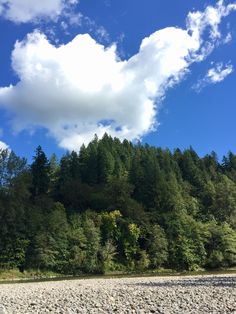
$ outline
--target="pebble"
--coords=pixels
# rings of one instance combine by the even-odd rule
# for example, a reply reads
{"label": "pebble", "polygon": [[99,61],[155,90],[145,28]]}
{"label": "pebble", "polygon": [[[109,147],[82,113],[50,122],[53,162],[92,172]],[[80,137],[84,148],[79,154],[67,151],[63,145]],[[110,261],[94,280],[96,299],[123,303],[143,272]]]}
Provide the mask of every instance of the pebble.
{"label": "pebble", "polygon": [[5,284],[0,285],[0,314],[18,314],[53,313],[57,314],[92,313],[127,313],[148,314],[152,313],[175,314],[200,314],[204,313],[227,314],[236,314],[236,274],[231,275],[174,277],[151,277],[131,278],[66,280],[62,281],[29,283]]}

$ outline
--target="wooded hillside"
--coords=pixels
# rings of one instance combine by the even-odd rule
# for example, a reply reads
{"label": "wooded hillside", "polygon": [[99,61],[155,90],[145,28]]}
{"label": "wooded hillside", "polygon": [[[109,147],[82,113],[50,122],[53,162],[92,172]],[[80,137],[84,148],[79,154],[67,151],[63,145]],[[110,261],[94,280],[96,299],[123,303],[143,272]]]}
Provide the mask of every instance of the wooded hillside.
{"label": "wooded hillside", "polygon": [[216,268],[236,265],[236,156],[231,152],[219,162],[214,152],[202,158],[191,148],[184,151],[177,149],[173,152],[168,150],[144,145],[134,145],[126,140],[122,142],[105,134],[102,140],[94,139],[87,147],[82,146],[80,153],[72,152],[64,155],[59,162],[54,154],[49,160],[40,146],[36,150],[32,165],[28,165],[27,161],[6,150],[0,150],[0,269],[9,269],[14,268],[51,270],[68,274],[91,273],[103,273],[110,270],[135,270],[140,271],[162,267],[183,270],[193,270],[201,268]]}

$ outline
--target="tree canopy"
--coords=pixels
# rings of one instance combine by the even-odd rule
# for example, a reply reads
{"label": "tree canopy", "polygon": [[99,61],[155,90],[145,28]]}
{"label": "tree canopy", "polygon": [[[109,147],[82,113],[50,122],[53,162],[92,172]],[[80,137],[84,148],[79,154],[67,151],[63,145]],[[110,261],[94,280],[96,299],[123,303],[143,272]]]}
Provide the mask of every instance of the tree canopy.
{"label": "tree canopy", "polygon": [[40,146],[36,149],[32,164],[28,165],[26,159],[18,157],[14,152],[0,149],[0,269],[18,268],[22,270],[29,268],[48,270],[71,274],[104,272],[115,270],[135,270],[140,271],[162,267],[183,270],[193,270],[201,268],[211,268],[236,266],[236,157],[231,151],[219,162],[215,153],[200,157],[191,147],[183,151],[177,149],[173,151],[144,145],[134,145],[126,140],[122,142],[105,134],[101,141],[96,138],[86,147],[82,146],[80,152],[66,153],[59,161],[55,155],[48,158]]}

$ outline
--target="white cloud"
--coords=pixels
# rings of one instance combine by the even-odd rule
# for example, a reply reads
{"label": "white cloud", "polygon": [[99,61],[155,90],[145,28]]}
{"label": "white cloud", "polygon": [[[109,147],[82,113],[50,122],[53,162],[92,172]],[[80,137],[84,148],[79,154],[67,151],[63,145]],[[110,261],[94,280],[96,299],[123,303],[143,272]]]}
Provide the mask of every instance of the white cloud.
{"label": "white cloud", "polygon": [[229,12],[236,10],[236,4],[234,4],[224,5],[224,0],[220,0],[216,3],[216,7],[209,6],[202,12],[198,11],[189,13],[188,15],[187,22],[188,29],[195,33],[195,37],[199,38],[203,32],[204,31],[205,31],[207,27],[210,27],[210,35],[212,39],[220,38],[221,34],[219,28],[222,18],[227,16],[231,13]]}
{"label": "white cloud", "polygon": [[16,23],[22,23],[31,22],[40,19],[45,18],[50,19],[54,19],[60,15],[65,10],[71,6],[77,4],[79,0],[42,0],[35,2],[35,0],[0,0],[0,13],[3,17]]}
{"label": "white cloud", "polygon": [[209,69],[208,74],[207,72],[206,79],[211,83],[217,83],[223,81],[227,76],[233,72],[233,66],[230,64],[228,64],[224,66],[223,63],[219,63],[213,68]]}
{"label": "white cloud", "polygon": [[190,50],[195,49],[196,44],[186,31],[174,28],[167,28],[153,34],[142,42],[139,53],[126,61],[120,61],[116,54],[115,46],[105,48],[97,43],[88,35],[79,35],[71,42],[58,48],[50,44],[45,36],[36,32],[28,36],[24,42],[17,42],[12,56],[12,64],[15,71],[20,78],[20,82],[15,86],[0,89],[0,101],[15,113],[14,127],[19,130],[34,125],[45,126],[59,142],[61,146],[71,149],[78,148],[83,142],[87,143],[92,139],[95,132],[100,136],[106,131],[114,136],[131,139],[138,138],[152,129],[155,123],[155,98],[164,95],[164,86],[170,85],[184,73],[188,64],[185,59],[188,55]]}
{"label": "white cloud", "polygon": [[[106,132],[121,139],[126,138],[130,140],[140,138],[145,134],[153,130],[157,124],[156,117],[159,102],[165,95],[167,89],[180,81],[189,70],[189,66],[194,62],[203,60],[212,49],[219,35],[218,24],[222,18],[211,18],[208,24],[204,17],[211,12],[217,12],[218,16],[224,16],[232,10],[231,6],[226,6],[220,1],[215,8],[209,7],[203,12],[188,15],[188,26],[186,30],[173,27],[166,28],[155,32],[142,41],[139,52],[128,60],[121,61],[117,54],[115,45],[106,48],[99,44],[88,35],[78,35],[68,44],[57,47],[53,46],[43,34],[36,32],[29,34],[24,41],[16,43],[12,56],[12,65],[14,70],[19,78],[19,82],[14,86],[5,87],[0,89],[0,102],[15,115],[12,123],[15,130],[31,129],[38,126],[46,128],[49,132],[58,142],[60,146],[69,149],[79,149],[82,143],[88,143],[93,137],[96,132],[99,138]],[[203,40],[203,33],[209,26],[212,32],[207,43]]]}
{"label": "white cloud", "polygon": [[0,142],[0,150],[10,149],[9,148],[9,146],[5,143],[1,141]]}
{"label": "white cloud", "polygon": [[201,91],[202,89],[208,85],[218,83],[222,81],[229,75],[233,72],[233,68],[232,64],[228,64],[224,65],[223,63],[216,63],[214,67],[210,68],[204,78],[203,78],[196,83],[193,87],[197,92]]}
{"label": "white cloud", "polygon": [[81,12],[64,12],[64,17],[66,21],[67,22],[63,21],[61,27],[65,30],[64,23],[65,22],[67,26],[66,31],[68,31],[68,26],[77,28],[83,25],[83,27],[84,27],[88,30],[89,34],[93,34],[98,41],[109,42],[109,37],[110,37],[108,32],[103,26],[99,25],[93,20],[87,16],[82,14]]}
{"label": "white cloud", "polygon": [[229,44],[227,43],[231,42],[232,38],[232,34],[230,33],[228,33],[224,39],[223,43],[225,44]]}

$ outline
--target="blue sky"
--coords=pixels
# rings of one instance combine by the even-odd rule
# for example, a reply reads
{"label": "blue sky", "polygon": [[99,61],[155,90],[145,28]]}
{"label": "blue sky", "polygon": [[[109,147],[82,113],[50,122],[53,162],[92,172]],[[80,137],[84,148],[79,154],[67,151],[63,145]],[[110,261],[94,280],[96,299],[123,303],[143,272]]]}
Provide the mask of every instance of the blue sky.
{"label": "blue sky", "polygon": [[229,1],[208,1],[203,3],[198,1],[117,0],[42,0],[35,6],[35,0],[0,0],[0,147],[8,146],[18,154],[30,158],[39,143],[48,155],[55,152],[60,156],[68,150],[78,150],[83,142],[88,143],[96,132],[100,138],[104,132],[123,139],[135,140],[139,139],[152,145],[171,148],[187,148],[191,145],[201,156],[214,150],[221,157],[230,150],[236,153],[236,125],[235,121],[236,77],[235,71],[236,61],[236,3]]}

